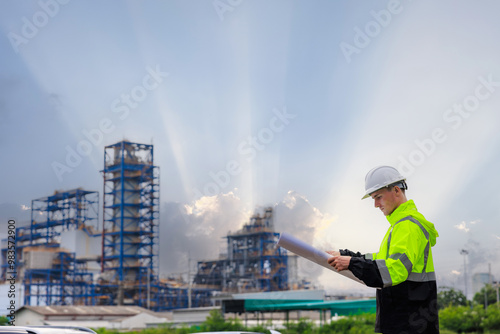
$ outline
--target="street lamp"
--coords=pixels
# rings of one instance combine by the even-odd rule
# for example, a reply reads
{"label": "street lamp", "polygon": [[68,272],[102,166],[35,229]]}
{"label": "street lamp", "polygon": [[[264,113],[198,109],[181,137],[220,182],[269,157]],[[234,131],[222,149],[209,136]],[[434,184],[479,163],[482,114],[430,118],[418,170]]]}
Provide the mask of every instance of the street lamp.
{"label": "street lamp", "polygon": [[460,254],[464,256],[464,277],[465,291],[466,301],[467,299],[467,278],[466,261],[466,256],[470,253],[467,250],[463,249],[461,251],[460,249]]}
{"label": "street lamp", "polygon": [[500,300],[499,289],[500,281],[492,281],[491,283],[492,289],[493,287],[496,291],[496,301],[497,305],[500,305]]}

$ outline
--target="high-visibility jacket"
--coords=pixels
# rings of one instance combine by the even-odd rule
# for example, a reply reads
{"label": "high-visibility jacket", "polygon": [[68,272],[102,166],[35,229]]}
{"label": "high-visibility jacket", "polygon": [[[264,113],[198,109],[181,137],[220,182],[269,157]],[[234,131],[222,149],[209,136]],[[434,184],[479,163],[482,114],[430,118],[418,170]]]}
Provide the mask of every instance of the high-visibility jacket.
{"label": "high-visibility jacket", "polygon": [[367,286],[379,288],[377,292],[377,318],[375,331],[383,333],[439,333],[438,323],[437,294],[436,280],[431,247],[435,245],[438,234],[432,223],[426,220],[424,216],[418,212],[413,200],[409,200],[395,209],[393,213],[387,216],[390,226],[382,242],[378,252],[365,254],[355,253],[348,250],[340,250],[341,254],[352,256],[349,266],[354,275],[364,282]]}

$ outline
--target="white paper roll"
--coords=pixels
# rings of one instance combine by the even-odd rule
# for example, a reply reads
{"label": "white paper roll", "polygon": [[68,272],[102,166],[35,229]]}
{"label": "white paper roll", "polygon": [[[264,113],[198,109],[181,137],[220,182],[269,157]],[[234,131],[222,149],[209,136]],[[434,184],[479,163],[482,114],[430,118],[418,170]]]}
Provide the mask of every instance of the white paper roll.
{"label": "white paper roll", "polygon": [[355,281],[364,285],[364,283],[360,280],[349,270],[338,271],[328,264],[327,260],[331,257],[331,255],[321,250],[315,248],[296,238],[289,234],[285,233],[281,233],[277,245],[278,245],[296,254],[320,265],[335,272],[351,279]]}

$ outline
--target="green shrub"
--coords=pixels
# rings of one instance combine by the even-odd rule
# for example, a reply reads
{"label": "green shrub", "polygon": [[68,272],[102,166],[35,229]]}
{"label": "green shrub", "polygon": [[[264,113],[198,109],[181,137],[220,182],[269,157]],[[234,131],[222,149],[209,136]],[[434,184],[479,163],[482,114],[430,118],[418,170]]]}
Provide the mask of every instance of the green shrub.
{"label": "green shrub", "polygon": [[289,322],[289,323],[285,325],[287,334],[309,334],[313,333],[313,330],[315,326],[312,320],[306,318],[302,318],[297,322]]}
{"label": "green shrub", "polygon": [[487,307],[485,318],[482,323],[484,329],[491,330],[500,330],[500,309],[498,305],[494,304]]}
{"label": "green shrub", "polygon": [[[439,312],[441,332],[443,334],[468,333],[500,333],[500,308],[496,305],[490,305],[485,311],[482,305],[475,305],[473,309],[467,306],[448,306]],[[360,314],[362,315],[348,316],[319,327],[315,325],[311,319],[303,318],[298,321],[292,321],[285,325],[285,329],[279,330],[282,334],[333,334],[337,333],[348,334],[373,334],[376,318],[375,314]],[[146,329],[140,332],[129,332],[129,334],[185,334],[194,333],[202,331],[247,331],[265,333],[269,333],[268,329],[272,325],[270,321],[264,324],[247,328],[238,320],[234,319],[225,320],[221,312],[216,310],[210,312],[209,316],[203,324],[199,326],[186,326],[179,328],[173,328],[168,325],[160,328],[156,328]],[[116,330],[108,330],[101,328],[95,331],[99,334],[127,334]]]}
{"label": "green shrub", "polygon": [[187,326],[183,326],[181,327],[176,329],[175,334],[187,334],[197,332],[201,331],[198,329],[193,329]]}
{"label": "green shrub", "polygon": [[361,334],[368,333],[372,334],[374,331],[376,316],[375,314],[362,314],[353,316],[345,317],[327,324],[320,328],[319,333],[323,334],[336,333],[340,333]]}
{"label": "green shrub", "polygon": [[223,315],[220,310],[211,310],[208,316],[205,321],[200,327],[200,331],[241,331],[244,327],[241,322],[237,319],[225,320]]}
{"label": "green shrub", "polygon": [[351,328],[348,333],[351,334],[373,334],[374,332],[374,326],[364,325],[358,325],[358,326]]}
{"label": "green shrub", "polygon": [[482,323],[485,317],[485,311],[481,305],[475,305],[472,309],[466,306],[462,306],[454,307],[450,306],[445,308],[440,312],[439,316],[440,326],[447,329],[455,331],[459,333],[476,332],[482,332],[483,330]]}
{"label": "green shrub", "polygon": [[269,333],[268,328],[272,328],[272,324],[271,320],[268,320],[265,325],[258,325],[249,327],[244,330],[246,331],[262,333]]}
{"label": "green shrub", "polygon": [[440,310],[448,306],[467,306],[467,300],[464,294],[460,290],[456,290],[452,288],[444,287],[440,289],[437,295],[438,309]]}
{"label": "green shrub", "polygon": [[98,328],[94,331],[98,334],[117,334],[119,333],[118,330],[114,329]]}
{"label": "green shrub", "polygon": [[491,286],[493,285],[487,284],[480,290],[480,291],[475,294],[473,298],[473,302],[478,304],[485,305],[485,298],[486,296],[488,306],[489,305],[493,305],[497,302],[496,295],[496,289]]}

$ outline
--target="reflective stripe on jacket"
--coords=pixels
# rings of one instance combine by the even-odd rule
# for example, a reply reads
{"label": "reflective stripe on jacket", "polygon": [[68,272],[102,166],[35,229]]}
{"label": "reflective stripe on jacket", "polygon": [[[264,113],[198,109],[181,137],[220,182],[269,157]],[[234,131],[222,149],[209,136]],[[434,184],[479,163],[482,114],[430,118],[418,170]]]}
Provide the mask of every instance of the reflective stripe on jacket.
{"label": "reflective stripe on jacket", "polygon": [[387,217],[391,225],[385,236],[377,253],[365,254],[366,259],[374,260],[379,270],[383,283],[383,287],[387,287],[399,284],[407,280],[417,282],[436,281],[431,248],[436,243],[435,239],[438,234],[433,224],[427,221],[417,210],[413,201],[409,200],[398,207],[395,212]]}
{"label": "reflective stripe on jacket", "polygon": [[437,304],[437,288],[435,278],[431,247],[435,245],[438,234],[433,224],[426,220],[424,216],[417,211],[414,201],[410,200],[400,205],[387,219],[391,225],[385,236],[377,253],[363,254],[345,249],[340,251],[341,255],[351,256],[349,268],[353,274],[368,286],[377,288],[377,311],[375,331],[387,334],[415,333],[424,334],[434,334],[439,333],[439,326]]}
{"label": "reflective stripe on jacket", "polygon": [[383,287],[396,285],[406,280],[418,282],[436,280],[435,276],[430,243],[429,238],[429,232],[415,218],[408,216],[397,222],[387,233],[382,243],[379,253],[366,254],[364,258],[375,260],[381,275],[383,282]]}

